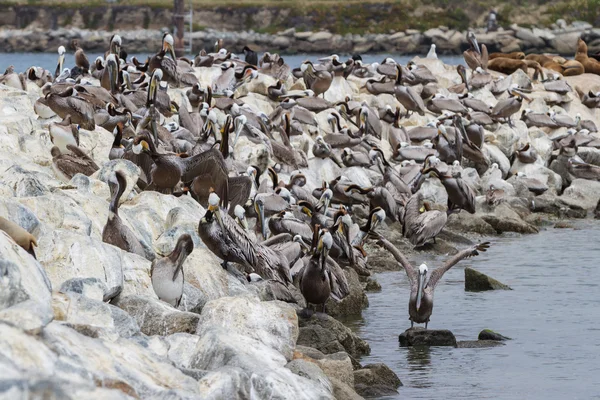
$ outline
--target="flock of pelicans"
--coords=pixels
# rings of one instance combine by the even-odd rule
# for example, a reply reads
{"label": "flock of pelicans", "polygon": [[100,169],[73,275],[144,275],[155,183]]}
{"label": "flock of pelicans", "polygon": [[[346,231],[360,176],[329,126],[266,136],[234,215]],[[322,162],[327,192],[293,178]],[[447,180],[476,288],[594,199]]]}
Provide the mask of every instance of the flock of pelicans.
{"label": "flock of pelicans", "polygon": [[[100,168],[79,144],[79,129],[94,130],[98,125],[115,135],[109,158],[130,160],[142,170],[136,188],[177,196],[191,196],[208,209],[198,225],[198,235],[229,272],[247,281],[264,280],[272,287],[275,299],[324,306],[328,298],[343,299],[350,291],[342,268],[353,268],[361,275],[369,275],[363,243],[370,237],[386,249],[403,265],[411,285],[409,312],[411,323],[428,323],[433,307],[433,290],[446,271],[461,260],[487,250],[489,243],[479,243],[457,253],[440,268],[430,271],[424,263],[415,269],[398,249],[375,230],[384,220],[401,223],[403,235],[415,246],[423,246],[435,240],[452,212],[475,213],[476,191],[460,176],[464,164],[472,166],[481,174],[499,172],[483,152],[484,126],[512,122],[513,116],[520,111],[527,90],[489,73],[488,68],[506,73],[533,68],[535,79],[545,79],[545,89],[563,95],[572,89],[557,73],[568,75],[593,69],[598,61],[588,58],[583,40],[578,47],[587,57],[561,63],[547,56],[526,56],[521,53],[489,55],[470,33],[471,48],[463,53],[470,72],[459,64],[457,71],[463,81],[442,90],[428,67],[412,62],[404,66],[387,57],[381,64],[365,64],[358,55],[344,62],[336,55],[322,59],[320,65],[307,62],[292,70],[279,55],[266,53],[259,59],[249,47],[244,49],[245,61],[230,53],[218,42],[214,53],[201,52],[192,60],[174,57],[172,35],[164,35],[162,49],[142,63],[134,57],[128,62],[119,35],[113,35],[106,55],[90,63],[78,43],[73,41],[75,67],[64,68],[66,50],[61,45],[55,73],[34,66],[22,75],[10,68],[0,78],[0,83],[26,90],[28,81],[37,84],[44,94],[33,106],[40,119],[59,117],[62,121],[49,123],[54,171],[66,182],[79,173],[89,176]],[[119,201],[126,188],[125,174],[117,171],[109,180],[111,195],[108,220],[102,232],[102,241],[152,260],[151,281],[157,296],[177,308],[182,298],[184,280],[183,263],[194,247],[191,235],[180,236],[171,254],[161,258],[146,248],[119,216]],[[520,117],[530,126],[568,126],[574,131],[555,139],[556,148],[571,156],[586,134],[597,130],[593,122],[558,114],[543,114],[524,111]],[[378,108],[348,98],[335,104],[326,100],[324,95],[336,79],[360,82],[361,90],[377,96],[385,93],[394,97],[401,106]],[[244,97],[236,97],[237,90],[259,78],[271,83],[264,94],[275,108],[270,116],[244,103]],[[330,159],[343,173],[311,191],[306,189],[312,158]],[[260,165],[249,165],[233,156],[240,135],[268,150],[268,158]],[[430,178],[439,179],[448,194],[447,209],[425,201],[419,187]],[[35,257],[36,238],[11,221],[0,218],[0,227]],[[431,117],[428,124],[407,131],[401,122],[414,113]],[[310,148],[291,145],[291,137],[306,134],[307,126],[317,133]],[[472,91],[485,87],[501,99],[492,107],[472,95]],[[357,184],[348,170],[360,166],[376,184],[366,187]],[[186,93],[190,106],[173,101],[166,90],[170,87],[189,87]],[[573,175],[598,172],[578,158],[570,158]],[[527,144],[516,155],[522,163],[536,162],[536,151]],[[202,88],[196,73],[208,68],[212,73],[212,83]],[[493,186],[485,193],[488,204],[496,203],[503,192]],[[314,114],[327,111],[328,132],[320,128]],[[597,107],[600,97],[588,92],[586,106]],[[532,178],[528,182],[533,193],[544,192]],[[107,302],[119,294],[118,289],[106,295]],[[557,72],[545,78],[543,68]],[[427,58],[437,58],[434,45]],[[286,183],[278,174],[290,176]]]}

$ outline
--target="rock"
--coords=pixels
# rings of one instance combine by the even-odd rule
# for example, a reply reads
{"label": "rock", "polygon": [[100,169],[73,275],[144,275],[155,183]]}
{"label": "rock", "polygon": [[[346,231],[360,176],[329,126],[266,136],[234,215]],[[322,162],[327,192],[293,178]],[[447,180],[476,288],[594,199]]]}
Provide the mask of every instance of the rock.
{"label": "rock", "polygon": [[326,306],[327,314],[333,316],[333,317],[340,316],[361,315],[363,309],[367,308],[369,304],[367,296],[360,281],[357,272],[351,268],[346,268],[344,271],[350,290],[349,294],[340,301],[336,301],[331,298],[326,302]]}
{"label": "rock", "polygon": [[402,383],[396,374],[386,365],[382,363],[364,365],[364,368],[354,371],[355,388],[359,394],[366,397],[381,396],[387,396],[397,394],[397,388],[402,385]]}
{"label": "rock", "polygon": [[569,206],[574,205],[586,210],[591,210],[595,208],[600,198],[600,182],[583,179],[574,179],[568,188],[566,188],[560,198],[561,201]]}
{"label": "rock", "polygon": [[89,298],[74,292],[66,293],[53,293],[52,305],[54,312],[54,319],[66,324],[84,335],[97,338],[98,337],[106,338],[112,340],[117,336],[128,338],[140,333],[140,329],[136,321],[128,314],[119,308],[107,303]]}
{"label": "rock", "polygon": [[333,34],[329,32],[325,31],[320,31],[315,33],[314,33],[307,38],[306,40],[312,43],[314,42],[330,40],[332,38]]}
{"label": "rock", "polygon": [[335,399],[354,400],[363,400],[363,397],[356,393],[354,389],[346,384],[334,378],[330,378],[330,381],[333,386],[333,392]]}
{"label": "rock", "polygon": [[109,179],[114,178],[116,171],[120,171],[125,176],[127,184],[126,188],[121,198],[120,203],[124,202],[128,199],[140,176],[141,171],[139,167],[129,160],[119,159],[115,160],[111,160],[102,165],[101,169],[94,173],[90,178],[95,178],[107,184],[108,184]]}
{"label": "rock", "polygon": [[512,290],[509,286],[505,285],[494,279],[489,277],[486,275],[471,268],[466,267],[465,270],[465,291],[475,291],[498,290]]}
{"label": "rock", "polygon": [[167,304],[156,299],[138,295],[131,295],[119,299],[116,304],[120,308],[124,310],[136,320],[142,332],[147,335],[159,335],[164,336],[179,332],[190,333],[195,333],[198,328],[198,323],[200,316],[194,313],[178,311]]}
{"label": "rock", "polygon": [[511,340],[511,338],[506,337],[489,329],[484,329],[479,333],[478,340],[483,340],[500,341]]}
{"label": "rock", "polygon": [[557,53],[566,55],[570,55],[574,53],[577,45],[577,41],[581,34],[578,30],[574,32],[562,33],[556,33],[555,38],[551,40],[551,44]]}
{"label": "rock", "polygon": [[502,346],[504,345],[504,343],[496,341],[488,340],[474,340],[472,341],[461,341],[457,342],[457,347],[460,348],[486,348]]}
{"label": "rock", "polygon": [[327,376],[319,366],[312,362],[301,359],[295,359],[286,364],[285,368],[287,368],[295,374],[308,379],[322,385],[330,385],[332,392],[333,390],[329,379]]}
{"label": "rock", "polygon": [[534,34],[530,29],[519,27],[517,26],[515,29],[515,36],[520,39],[524,41],[525,48],[531,48],[529,47],[538,48],[543,48],[545,44],[544,40],[540,37]]}
{"label": "rock", "polygon": [[[331,398],[331,393],[327,385],[318,385],[314,382],[293,373],[284,367],[287,363],[286,358],[280,353],[254,338],[240,335],[223,328],[206,326],[203,330],[195,349],[189,349],[193,353],[191,365],[192,368],[203,370],[221,370],[225,367],[230,368],[236,368],[235,379],[230,386],[237,388],[233,397],[226,397],[233,399],[245,399],[249,398],[250,387],[253,387],[257,398],[291,398],[300,399]],[[220,377],[216,380],[213,372],[205,376],[199,383],[203,392],[202,384],[206,386],[206,391],[212,394],[204,397],[219,399],[223,397],[222,391],[212,387],[219,381],[219,386],[227,382]]]}
{"label": "rock", "polygon": [[325,314],[317,313],[308,318],[300,318],[298,322],[300,329],[297,344],[316,348],[326,354],[331,354],[341,351],[345,351],[353,357],[357,357],[370,353],[370,348],[367,342],[360,338],[340,322]]}
{"label": "rock", "polygon": [[179,369],[190,369],[191,367],[193,353],[189,350],[195,348],[200,338],[196,335],[187,333],[180,332],[163,337],[168,347],[167,354],[168,359],[172,361]]}
{"label": "rock", "polygon": [[575,228],[573,224],[567,221],[559,221],[554,224],[554,228],[557,229],[573,229]]}
{"label": "rock", "polygon": [[365,286],[365,291],[368,292],[380,292],[382,288],[378,281],[374,278],[372,277],[368,277]]}
{"label": "rock", "polygon": [[94,300],[103,301],[104,296],[108,291],[108,289],[103,281],[97,278],[73,278],[63,282],[59,290],[60,293],[66,293],[70,292],[77,293]]}
{"label": "rock", "polygon": [[482,219],[493,227],[498,233],[507,232],[513,232],[530,234],[539,232],[538,228],[522,220],[520,216],[505,203],[501,203],[495,208],[493,214],[486,214],[481,216]]}
{"label": "rock", "polygon": [[320,367],[327,377],[336,379],[346,384],[351,387],[354,387],[354,379],[352,362],[349,356],[345,351],[335,353],[326,355],[322,358],[316,360],[316,364]]}
{"label": "rock", "polygon": [[457,342],[455,337],[451,331],[447,330],[427,330],[421,327],[415,327],[407,330],[399,335],[400,347],[423,346],[446,346],[457,347]]}
{"label": "rock", "polygon": [[287,360],[291,360],[298,335],[298,327],[296,313],[293,307],[285,303],[277,301],[263,302],[251,297],[224,297],[207,303],[203,309],[199,322],[198,335],[202,335],[205,329],[212,329],[216,327],[222,327],[230,332],[254,339],[284,355]]}
{"label": "rock", "polygon": [[484,235],[493,235],[497,233],[495,229],[486,221],[476,214],[470,214],[466,212],[462,212],[455,214],[451,214],[448,218],[446,228],[459,232],[472,232]]}

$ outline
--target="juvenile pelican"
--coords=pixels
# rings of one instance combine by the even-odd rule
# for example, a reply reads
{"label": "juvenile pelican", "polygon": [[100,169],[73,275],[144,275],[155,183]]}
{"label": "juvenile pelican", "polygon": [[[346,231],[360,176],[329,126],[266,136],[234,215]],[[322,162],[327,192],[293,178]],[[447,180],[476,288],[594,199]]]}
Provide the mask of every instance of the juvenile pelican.
{"label": "juvenile pelican", "polygon": [[184,278],[183,264],[188,255],[193,251],[194,245],[190,234],[184,234],[179,237],[174,249],[170,254],[161,259],[156,259],[152,262],[150,274],[153,288],[159,299],[172,305],[173,307],[178,308],[183,294]]}
{"label": "juvenile pelican", "polygon": [[393,245],[380,234],[377,243],[387,249],[402,266],[406,273],[411,287],[411,292],[409,302],[409,318],[411,322],[411,329],[415,323],[419,324],[424,323],[426,329],[432,315],[434,292],[436,286],[446,272],[460,261],[466,258],[477,256],[480,252],[484,252],[489,248],[490,242],[485,242],[476,244],[459,252],[448,260],[443,266],[430,272],[425,262],[417,268],[413,267],[405,256]]}

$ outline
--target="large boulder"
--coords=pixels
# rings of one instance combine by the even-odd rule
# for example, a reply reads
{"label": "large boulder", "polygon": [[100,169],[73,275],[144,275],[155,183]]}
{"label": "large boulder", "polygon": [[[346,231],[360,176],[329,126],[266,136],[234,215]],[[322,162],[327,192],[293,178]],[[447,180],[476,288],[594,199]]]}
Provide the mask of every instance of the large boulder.
{"label": "large boulder", "polygon": [[199,315],[194,313],[179,311],[167,304],[156,299],[137,295],[130,295],[132,296],[120,297],[116,305],[125,311],[135,319],[142,332],[147,335],[159,335],[164,336],[179,332],[190,333],[195,333],[198,327]]}
{"label": "large boulder", "polygon": [[340,301],[336,301],[331,298],[327,301],[326,306],[327,313],[332,316],[338,316],[361,315],[363,309],[367,308],[369,303],[363,286],[359,280],[359,276],[355,270],[347,267],[344,271],[350,290],[350,293]]}
{"label": "large boulder", "polygon": [[471,268],[466,267],[464,271],[465,271],[465,291],[474,291],[501,290],[512,290],[510,287],[482,273]]}
{"label": "large boulder", "polygon": [[600,182],[583,179],[575,179],[568,188],[566,188],[560,198],[562,202],[570,206],[577,206],[583,209],[588,210],[594,209],[600,199]]}
{"label": "large boulder", "polygon": [[335,352],[345,351],[353,357],[359,357],[370,353],[370,347],[367,342],[360,338],[347,327],[335,319],[327,315],[318,313],[313,315],[308,318],[299,318],[298,322],[300,329],[297,344],[316,348],[326,354],[337,353]]}
{"label": "large boulder", "polygon": [[393,395],[398,393],[396,389],[403,384],[401,381],[394,371],[393,371],[386,365],[382,363],[378,363],[376,364],[369,364],[360,369],[354,371],[354,377],[355,387],[358,393],[366,397]]}

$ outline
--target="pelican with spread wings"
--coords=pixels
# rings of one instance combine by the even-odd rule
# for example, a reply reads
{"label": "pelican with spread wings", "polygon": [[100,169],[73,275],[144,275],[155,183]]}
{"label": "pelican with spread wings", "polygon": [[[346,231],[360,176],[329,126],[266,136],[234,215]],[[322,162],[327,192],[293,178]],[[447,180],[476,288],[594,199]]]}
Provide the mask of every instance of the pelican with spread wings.
{"label": "pelican with spread wings", "polygon": [[405,256],[391,243],[380,235],[378,235],[378,244],[387,249],[402,266],[406,273],[410,283],[411,291],[409,303],[409,318],[411,321],[411,329],[415,323],[420,324],[424,323],[426,329],[432,315],[434,292],[436,286],[446,272],[460,261],[466,258],[477,256],[480,252],[484,252],[489,248],[490,242],[485,242],[473,245],[461,251],[446,261],[443,266],[430,272],[425,262],[417,268],[413,267]]}

